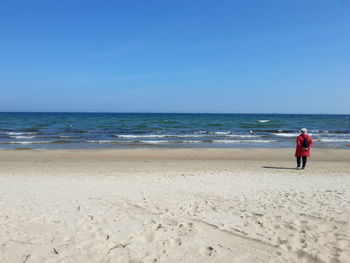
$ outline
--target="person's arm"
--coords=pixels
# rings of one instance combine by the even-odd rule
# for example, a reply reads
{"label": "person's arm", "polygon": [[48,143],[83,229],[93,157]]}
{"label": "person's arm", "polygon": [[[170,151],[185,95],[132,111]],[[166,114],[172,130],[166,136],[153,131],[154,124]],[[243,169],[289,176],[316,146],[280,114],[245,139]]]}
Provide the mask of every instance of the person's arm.
{"label": "person's arm", "polygon": [[311,137],[309,135],[309,148],[311,149],[313,145],[313,141]]}
{"label": "person's arm", "polygon": [[301,147],[301,143],[300,136],[298,136],[296,140],[296,144],[298,148]]}

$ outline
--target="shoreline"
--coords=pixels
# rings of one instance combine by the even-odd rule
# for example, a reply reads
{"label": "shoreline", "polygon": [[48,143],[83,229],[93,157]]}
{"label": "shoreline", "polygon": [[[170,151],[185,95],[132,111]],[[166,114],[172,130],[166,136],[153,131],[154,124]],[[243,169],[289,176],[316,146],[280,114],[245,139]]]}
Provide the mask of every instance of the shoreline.
{"label": "shoreline", "polygon": [[[42,154],[54,157],[62,157],[64,153],[70,156],[76,154],[81,157],[92,157],[96,156],[107,157],[113,156],[124,159],[140,159],[144,158],[178,160],[184,159],[189,160],[246,160],[250,157],[254,160],[283,160],[287,161],[291,158],[294,158],[295,148],[212,148],[142,148],[114,149],[31,149],[0,149],[0,155],[1,159],[6,158],[6,155],[30,155],[32,152],[39,156]],[[319,161],[350,161],[350,149],[319,149],[312,149],[310,160]]]}

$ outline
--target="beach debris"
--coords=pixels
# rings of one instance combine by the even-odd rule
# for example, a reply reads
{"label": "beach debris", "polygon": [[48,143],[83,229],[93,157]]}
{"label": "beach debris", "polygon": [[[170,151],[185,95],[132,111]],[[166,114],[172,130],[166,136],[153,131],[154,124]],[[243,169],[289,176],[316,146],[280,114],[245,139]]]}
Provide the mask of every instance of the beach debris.
{"label": "beach debris", "polygon": [[110,236],[107,234],[106,240],[109,240]]}
{"label": "beach debris", "polygon": [[260,217],[261,217],[265,214],[259,213],[255,213],[254,211],[253,215]]}
{"label": "beach debris", "polygon": [[25,254],[25,258],[23,262],[24,263],[26,263],[29,258],[30,258],[30,254],[26,255]]}
{"label": "beach debris", "polygon": [[232,230],[240,234],[247,236],[249,234],[237,228],[232,228]]}
{"label": "beach debris", "polygon": [[54,247],[52,253],[56,254],[60,254],[59,253]]}
{"label": "beach debris", "polygon": [[130,245],[130,243],[128,243],[122,244],[121,242],[120,247],[121,245],[124,249],[127,245]]}
{"label": "beach debris", "polygon": [[116,249],[117,248],[124,248],[128,245],[130,245],[130,243],[121,243],[117,245],[111,248],[110,248],[108,253],[112,250]]}
{"label": "beach debris", "polygon": [[92,221],[94,217],[92,215],[88,215],[88,216]]}

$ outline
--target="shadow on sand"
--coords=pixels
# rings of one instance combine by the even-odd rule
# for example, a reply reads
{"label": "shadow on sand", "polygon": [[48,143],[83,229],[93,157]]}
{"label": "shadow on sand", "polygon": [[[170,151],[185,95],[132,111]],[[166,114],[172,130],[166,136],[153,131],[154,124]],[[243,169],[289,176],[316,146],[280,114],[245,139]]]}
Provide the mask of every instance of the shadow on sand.
{"label": "shadow on sand", "polygon": [[267,166],[262,166],[262,168],[271,169],[281,169],[292,170],[296,170],[296,168],[283,167],[279,167]]}

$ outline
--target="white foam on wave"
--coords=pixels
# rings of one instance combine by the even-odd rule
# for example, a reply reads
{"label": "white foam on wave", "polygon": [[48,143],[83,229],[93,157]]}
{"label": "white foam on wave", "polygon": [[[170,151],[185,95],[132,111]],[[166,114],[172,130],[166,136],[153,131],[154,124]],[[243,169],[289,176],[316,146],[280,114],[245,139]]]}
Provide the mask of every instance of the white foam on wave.
{"label": "white foam on wave", "polygon": [[172,144],[176,143],[181,144],[187,144],[200,143],[203,141],[197,140],[191,140],[177,141],[161,140],[145,140],[143,141],[134,141],[134,143],[138,143],[151,144]]}
{"label": "white foam on wave", "polygon": [[106,144],[113,143],[118,143],[118,141],[104,140],[89,140],[85,142],[92,143],[97,143],[101,144],[108,143]]}
{"label": "white foam on wave", "polygon": [[149,144],[166,144],[171,143],[171,141],[165,140],[142,140],[140,141],[130,141],[128,142],[134,143]]}
{"label": "white foam on wave", "polygon": [[[296,137],[300,135],[300,133],[271,133],[274,135],[280,137]],[[323,134],[309,133],[307,134],[310,136],[320,136]],[[328,134],[325,136],[329,136]]]}
{"label": "white foam on wave", "polygon": [[10,138],[19,139],[31,139],[36,137],[34,136],[10,136]]}
{"label": "white foam on wave", "polygon": [[123,138],[163,138],[167,136],[165,135],[113,135],[114,137]]}
{"label": "white foam on wave", "polygon": [[180,135],[182,134],[176,135],[169,134],[165,135],[166,134],[160,135],[113,135],[114,137],[121,138],[132,139],[143,138],[147,139],[148,138],[206,138],[204,137],[219,135],[216,137],[243,138],[258,138],[263,136],[261,135],[256,135],[246,134],[248,135],[240,134],[231,134],[231,132],[214,132],[210,134],[192,134]]}
{"label": "white foam on wave", "polygon": [[206,135],[195,135],[189,134],[191,135],[175,135],[170,137],[188,138],[199,138],[208,136]]}
{"label": "white foam on wave", "polygon": [[328,137],[333,137],[331,136],[336,137],[350,137],[350,134],[338,134],[332,133],[328,133],[326,134],[318,134],[320,135]]}
{"label": "white foam on wave", "polygon": [[46,144],[53,143],[53,141],[10,141],[6,143],[10,144]]}
{"label": "white foam on wave", "polygon": [[121,141],[103,140],[89,140],[86,142],[91,143],[107,144],[116,143],[131,143],[138,144],[136,143],[143,144],[163,144],[173,142],[175,141],[161,140],[144,140],[126,141]]}
{"label": "white foam on wave", "polygon": [[36,132],[6,132],[6,134],[10,135],[11,137],[11,135],[15,136],[24,135],[30,135],[38,133]]}
{"label": "white foam on wave", "polygon": [[182,143],[190,144],[199,143],[203,143],[203,141],[197,140],[185,140],[187,141],[182,141]]}
{"label": "white foam on wave", "polygon": [[211,133],[219,135],[225,135],[233,133],[229,131],[224,132],[220,131],[215,131],[217,132],[211,132]]}
{"label": "white foam on wave", "polygon": [[263,136],[261,135],[244,135],[232,134],[228,134],[230,135],[226,135],[225,137],[236,138],[258,138]]}
{"label": "white foam on wave", "polygon": [[299,136],[299,133],[272,133],[276,136],[283,137],[295,137]]}
{"label": "white foam on wave", "polygon": [[263,123],[270,122],[272,120],[258,120],[258,122]]}
{"label": "white foam on wave", "polygon": [[318,141],[325,142],[350,142],[350,139],[326,139],[320,138],[322,139],[318,139]]}
{"label": "white foam on wave", "polygon": [[277,141],[275,140],[212,140],[213,143],[224,143],[229,144],[246,143],[269,143]]}
{"label": "white foam on wave", "polygon": [[194,137],[192,138],[201,137],[205,137],[205,135],[171,135],[172,134],[166,135],[153,135],[149,134],[151,135],[113,135],[114,137],[123,138],[189,138]]}

